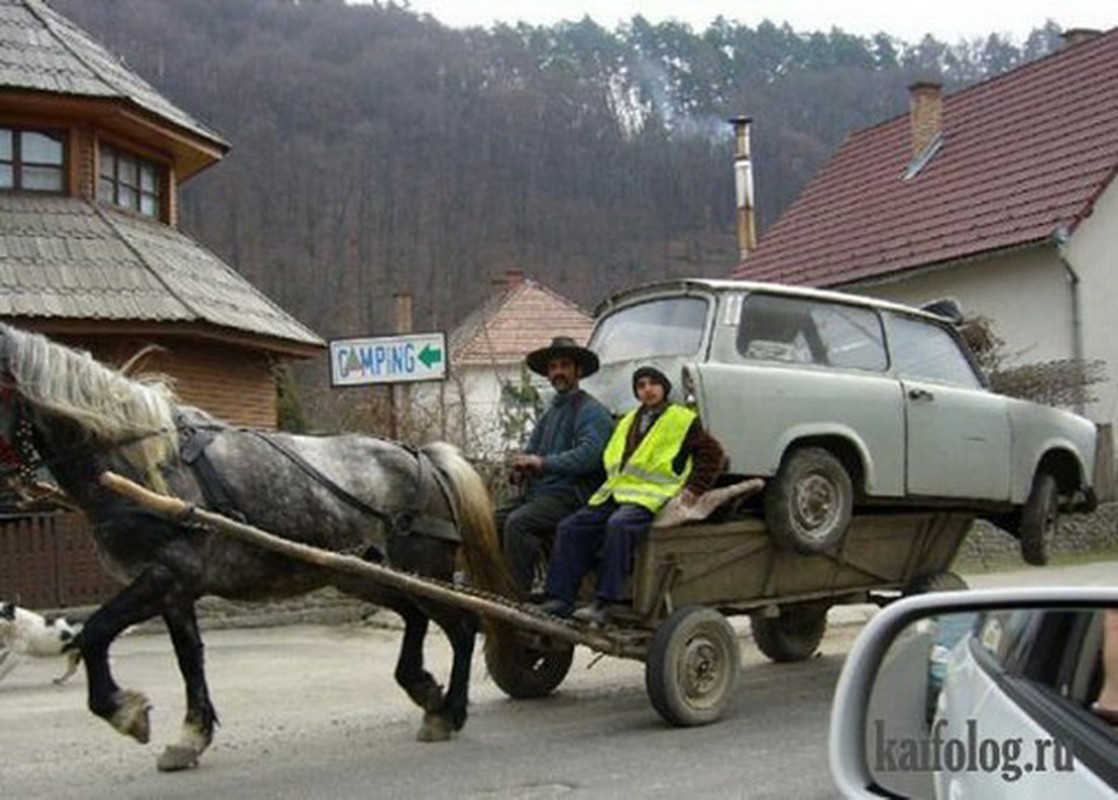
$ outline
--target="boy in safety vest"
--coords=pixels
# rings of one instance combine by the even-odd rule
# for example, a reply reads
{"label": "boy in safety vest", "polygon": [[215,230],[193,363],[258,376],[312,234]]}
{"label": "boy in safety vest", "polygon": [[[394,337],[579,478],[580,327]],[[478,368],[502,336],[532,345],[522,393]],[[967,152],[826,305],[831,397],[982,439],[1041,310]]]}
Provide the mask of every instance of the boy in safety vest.
{"label": "boy in safety vest", "polygon": [[623,602],[634,552],[647,536],[656,513],[678,492],[686,505],[712,487],[723,463],[723,450],[717,441],[703,430],[696,412],[667,400],[672,384],[660,370],[644,365],[633,373],[633,390],[641,405],[622,418],[607,445],[602,459],[607,477],[585,506],[560,522],[545,588],[549,599],[539,606],[543,612],[562,617],[571,616],[581,580],[599,559],[595,604],[576,612],[574,617],[599,625],[608,622],[612,606]]}

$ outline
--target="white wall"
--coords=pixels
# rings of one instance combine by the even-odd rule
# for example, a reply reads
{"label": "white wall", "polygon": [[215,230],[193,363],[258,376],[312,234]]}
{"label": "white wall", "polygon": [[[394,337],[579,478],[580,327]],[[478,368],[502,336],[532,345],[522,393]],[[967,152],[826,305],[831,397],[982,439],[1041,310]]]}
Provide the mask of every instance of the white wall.
{"label": "white wall", "polygon": [[1100,421],[1118,422],[1118,313],[1114,310],[1118,302],[1118,187],[1113,183],[1098,199],[1091,215],[1082,221],[1065,248],[1065,258],[1080,278],[1083,334],[1086,358],[1104,359],[1109,379],[1107,383],[1091,387],[1098,400],[1089,411]]}
{"label": "white wall", "polygon": [[957,299],[968,316],[982,315],[992,320],[995,333],[1005,341],[1005,350],[1015,363],[1020,364],[1072,357],[1072,302],[1070,285],[1052,247],[1024,251],[975,261],[941,270],[925,272],[901,282],[869,286],[854,290],[860,293],[918,306],[935,299],[950,297]]}
{"label": "white wall", "polygon": [[[1060,251],[1054,245],[1023,250],[919,274],[897,282],[845,288],[850,291],[918,306],[944,296],[958,299],[967,315],[983,315],[993,320],[995,333],[1003,339],[1011,365],[1074,357],[1073,280],[1059,259]],[[1094,213],[1081,224],[1063,251],[1067,261],[1079,276],[1079,310],[1084,359],[1105,361],[1109,381],[1089,388],[1098,400],[1083,410],[1088,417],[1101,422],[1118,422],[1118,338],[1115,334],[1115,306],[1118,295],[1118,189],[1112,186],[1096,203]]]}

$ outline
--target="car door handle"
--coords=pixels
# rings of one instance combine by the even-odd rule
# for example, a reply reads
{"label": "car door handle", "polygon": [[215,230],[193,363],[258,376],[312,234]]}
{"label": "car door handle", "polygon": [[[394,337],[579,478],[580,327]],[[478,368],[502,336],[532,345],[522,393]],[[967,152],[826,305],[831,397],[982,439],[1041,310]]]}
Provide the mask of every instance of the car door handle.
{"label": "car door handle", "polygon": [[934,400],[934,394],[924,389],[910,389],[908,392],[908,397],[912,400],[924,400],[929,401]]}

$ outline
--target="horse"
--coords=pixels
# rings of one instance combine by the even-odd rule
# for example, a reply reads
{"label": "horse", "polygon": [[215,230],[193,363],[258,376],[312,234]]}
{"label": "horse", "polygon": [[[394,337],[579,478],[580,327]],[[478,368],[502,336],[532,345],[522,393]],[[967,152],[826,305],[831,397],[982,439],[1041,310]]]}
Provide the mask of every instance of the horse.
{"label": "horse", "polygon": [[[169,379],[153,374],[132,374],[130,364],[118,369],[100,363],[87,352],[61,345],[39,334],[0,324],[0,393],[4,407],[3,450],[15,453],[24,480],[45,465],[62,491],[85,513],[105,567],[125,587],[88,618],[73,642],[86,669],[89,710],[123,734],[145,744],[150,740],[149,701],[141,691],[121,688],[114,679],[107,654],[114,639],[129,627],[159,616],[166,625],[186,691],[186,711],[179,740],[167,745],[156,761],[159,771],[193,768],[213,740],[218,719],[207,684],[195,602],[205,594],[242,601],[292,597],[326,586],[397,612],[405,627],[394,678],[423,712],[420,741],[446,740],[466,723],[471,658],[480,621],[473,612],[449,604],[417,598],[359,575],[333,572],[240,542],[197,524],[161,518],[99,484],[99,476],[110,469],[154,491],[167,492],[197,506],[225,514],[286,539],[446,581],[452,580],[461,554],[473,586],[505,597],[514,594],[500,551],[489,494],[481,477],[454,446],[437,441],[416,449],[368,435],[309,436],[234,427],[178,400]],[[444,631],[454,653],[446,692],[424,667],[423,643],[431,619]]]}

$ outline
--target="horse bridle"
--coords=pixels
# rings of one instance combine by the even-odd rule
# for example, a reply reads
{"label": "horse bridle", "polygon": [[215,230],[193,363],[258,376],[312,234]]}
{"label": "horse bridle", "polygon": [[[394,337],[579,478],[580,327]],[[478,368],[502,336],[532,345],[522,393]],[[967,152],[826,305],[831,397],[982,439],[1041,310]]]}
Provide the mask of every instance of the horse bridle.
{"label": "horse bridle", "polygon": [[23,484],[33,484],[35,473],[45,462],[34,443],[34,430],[25,408],[25,401],[5,380],[0,387],[0,402],[4,419],[10,421],[0,433],[0,461],[3,465],[0,469],[0,477],[12,484],[14,479]]}

